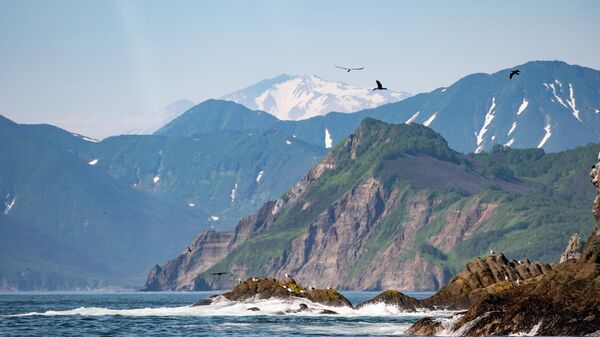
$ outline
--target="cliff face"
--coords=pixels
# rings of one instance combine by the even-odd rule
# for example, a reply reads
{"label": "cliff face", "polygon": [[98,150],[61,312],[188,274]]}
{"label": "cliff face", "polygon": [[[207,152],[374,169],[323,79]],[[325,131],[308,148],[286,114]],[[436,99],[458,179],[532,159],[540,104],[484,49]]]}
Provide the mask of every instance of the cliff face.
{"label": "cliff face", "polygon": [[[458,262],[481,256],[491,248],[516,247],[509,234],[516,230],[521,236],[530,224],[549,215],[545,210],[534,213],[522,202],[538,201],[531,183],[515,177],[499,178],[481,169],[486,164],[452,151],[441,137],[429,129],[419,125],[391,125],[367,119],[356,131],[330,153],[299,182],[277,200],[268,202],[255,214],[242,219],[233,232],[212,241],[202,235],[197,238],[192,253],[185,253],[149,274],[146,290],[186,289],[199,290],[232,288],[238,280],[254,276],[280,278],[289,273],[300,282],[321,288],[426,290],[437,289],[450,280]],[[532,250],[531,241],[527,247],[516,245],[517,249]],[[564,227],[563,223],[558,222],[547,226]],[[556,258],[565,246],[561,243]],[[550,204],[548,208],[556,209],[555,204]],[[212,275],[221,272],[229,273],[225,275]]]}
{"label": "cliff face", "polygon": [[[429,319],[420,320],[407,331],[408,334],[429,335],[451,335],[455,334],[471,336],[506,335],[522,334],[551,336],[552,335],[597,335],[600,330],[600,184],[600,162],[593,166],[590,175],[591,180],[597,191],[593,206],[593,213],[597,223],[585,243],[583,255],[580,259],[568,259],[542,274],[532,277],[522,284],[501,287],[499,282],[489,287],[496,287],[497,291],[487,292],[472,302],[468,311],[454,322],[444,324],[441,320]],[[446,287],[431,298],[443,297]],[[462,295],[462,299],[467,302],[468,296]]]}

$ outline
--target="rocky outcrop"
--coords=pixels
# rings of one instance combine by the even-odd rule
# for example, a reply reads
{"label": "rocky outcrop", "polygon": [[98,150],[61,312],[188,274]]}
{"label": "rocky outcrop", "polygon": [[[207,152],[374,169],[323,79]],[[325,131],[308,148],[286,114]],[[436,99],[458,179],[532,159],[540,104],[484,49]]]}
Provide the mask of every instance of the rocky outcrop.
{"label": "rocky outcrop", "polygon": [[422,310],[430,310],[434,308],[414,298],[406,295],[398,291],[394,290],[388,290],[383,292],[375,297],[362,303],[357,306],[357,310],[365,306],[381,303],[385,303],[386,305],[393,306],[397,308],[402,311],[412,312]]}
{"label": "rocky outcrop", "polygon": [[465,309],[486,295],[503,291],[512,288],[540,275],[546,274],[553,269],[551,265],[535,262],[533,263],[528,260],[521,261],[509,260],[502,254],[497,255],[491,255],[484,258],[478,258],[468,263],[463,271],[452,278],[448,284],[443,287],[435,294],[422,302],[431,306],[452,309]]}
{"label": "rocky outcrop", "polygon": [[190,247],[191,252],[187,251],[174,259],[169,261],[163,266],[155,265],[150,272],[145,285],[142,291],[181,290],[192,290],[194,278],[220,260],[227,254],[229,243],[233,236],[232,232],[222,232],[208,231],[200,234],[194,241]]}
{"label": "rocky outcrop", "polygon": [[465,314],[453,320],[442,322],[438,319],[421,319],[408,330],[406,334],[439,335],[455,334],[473,336],[525,334],[534,335],[581,335],[596,334],[600,329],[600,162],[592,167],[590,179],[598,191],[593,206],[593,213],[596,220],[596,225],[585,244],[582,257],[578,259],[568,259],[541,275],[536,276],[521,285],[507,287],[499,291],[487,293],[476,300]]}
{"label": "rocky outcrop", "polygon": [[564,262],[569,259],[578,259],[582,256],[583,247],[580,235],[576,233],[571,236],[571,237],[564,251],[561,255],[560,259],[560,263]]}
{"label": "rocky outcrop", "polygon": [[[240,282],[229,292],[220,295],[231,301],[243,301],[260,299],[265,300],[275,298],[285,299],[294,298],[304,298],[316,303],[328,306],[339,307],[352,307],[352,304],[342,295],[334,289],[323,289],[307,288],[302,285],[297,284],[295,280],[290,278],[279,280],[267,278],[257,279],[259,278],[251,278]],[[204,299],[194,304],[194,306],[205,305],[210,305],[217,296],[208,299]]]}

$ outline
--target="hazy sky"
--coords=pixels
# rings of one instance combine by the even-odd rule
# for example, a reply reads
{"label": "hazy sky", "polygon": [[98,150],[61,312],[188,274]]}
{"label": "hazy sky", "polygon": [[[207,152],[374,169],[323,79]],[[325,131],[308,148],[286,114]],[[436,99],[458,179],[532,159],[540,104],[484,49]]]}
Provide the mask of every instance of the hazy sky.
{"label": "hazy sky", "polygon": [[[418,93],[449,85],[461,77],[474,72],[492,72],[533,60],[563,60],[569,63],[600,69],[600,1],[346,1],[130,1],[124,0],[104,1],[0,0],[0,114],[21,123],[51,123],[89,136],[102,137],[133,129],[144,123],[165,106],[181,98],[187,98],[197,102],[210,98],[217,98],[263,79],[282,74],[315,74],[325,79],[372,87],[374,79],[381,79],[390,89]],[[334,64],[366,66],[366,71],[348,73],[335,69]]]}

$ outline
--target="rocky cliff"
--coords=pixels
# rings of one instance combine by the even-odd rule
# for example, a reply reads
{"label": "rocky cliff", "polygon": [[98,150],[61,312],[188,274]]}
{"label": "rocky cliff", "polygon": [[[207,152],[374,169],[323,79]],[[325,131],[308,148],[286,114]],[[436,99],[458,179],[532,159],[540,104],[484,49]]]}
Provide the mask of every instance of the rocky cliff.
{"label": "rocky cliff", "polygon": [[[459,266],[476,256],[482,256],[491,248],[504,248],[518,258],[529,252],[553,251],[557,260],[568,238],[557,237],[556,233],[565,226],[584,227],[562,217],[552,217],[552,213],[565,208],[577,216],[581,210],[573,203],[572,180],[560,181],[570,196],[563,198],[558,192],[549,197],[538,188],[547,176],[556,176],[553,165],[547,163],[543,152],[513,150],[468,157],[451,150],[438,134],[420,125],[392,125],[367,118],[356,131],[336,147],[297,184],[277,200],[268,202],[255,214],[241,220],[235,230],[220,245],[219,254],[206,254],[201,247],[185,254],[150,272],[146,289],[189,289],[198,290],[231,288],[238,279],[263,276],[279,278],[288,273],[300,282],[323,288],[424,290],[437,289],[448,282]],[[515,163],[532,167],[526,173],[535,171],[535,184],[527,177],[514,175],[511,166]],[[213,245],[201,235],[192,246]],[[553,218],[543,230],[538,227],[542,219]],[[562,169],[578,164],[570,159],[564,164],[559,161]],[[211,275],[219,272],[229,272],[226,276]],[[506,166],[498,167],[496,163],[504,161]],[[572,177],[580,173],[575,166]]]}
{"label": "rocky cliff", "polygon": [[590,175],[591,180],[597,191],[593,207],[593,213],[597,224],[585,243],[583,255],[580,259],[568,259],[554,267],[550,271],[532,278],[526,282],[515,287],[505,287],[499,291],[487,293],[476,300],[465,314],[444,323],[442,320],[429,318],[419,321],[408,330],[407,334],[432,335],[463,335],[474,336],[522,334],[533,335],[596,335],[600,333],[600,184],[600,162],[593,166]]}

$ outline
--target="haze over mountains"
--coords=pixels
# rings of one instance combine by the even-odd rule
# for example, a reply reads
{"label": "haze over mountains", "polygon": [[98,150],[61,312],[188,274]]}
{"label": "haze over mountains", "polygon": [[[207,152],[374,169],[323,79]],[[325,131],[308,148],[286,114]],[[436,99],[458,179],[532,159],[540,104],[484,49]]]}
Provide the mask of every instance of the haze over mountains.
{"label": "haze over mountains", "polygon": [[[33,249],[22,251],[5,248],[0,287],[7,289],[61,289],[140,284],[149,267],[177,255],[204,229],[230,230],[240,217],[254,213],[266,202],[278,198],[306,174],[330,149],[350,135],[366,116],[395,124],[418,123],[431,127],[448,142],[448,147],[463,153],[491,151],[496,143],[516,148],[541,148],[551,153],[597,142],[600,137],[600,71],[555,61],[537,61],[518,66],[522,75],[508,81],[508,69],[492,74],[472,74],[449,86],[374,108],[351,113],[334,113],[301,120],[282,120],[264,111],[254,110],[230,101],[209,100],[196,105],[161,127],[152,135],[110,137],[99,142],[47,125],[18,125],[6,119],[0,119],[2,143],[7,145],[0,152],[0,220],[7,248],[9,242],[48,243],[57,256]],[[275,96],[263,102],[277,102],[286,82],[306,84],[303,79],[291,78],[268,82],[244,93],[247,99],[268,91]],[[474,171],[515,184],[505,168],[490,165],[489,172]],[[522,180],[521,167],[508,165],[515,175]],[[554,167],[553,176],[572,176]],[[542,185],[551,190],[549,176],[532,180],[545,179]],[[573,169],[586,164],[574,158]],[[501,231],[488,242],[505,238]],[[549,166],[550,155],[539,162]],[[541,152],[530,152],[537,159]],[[412,167],[423,167],[420,161]],[[82,259],[71,259],[75,253]],[[219,240],[228,241],[225,234]],[[540,249],[534,254],[546,254]]]}

